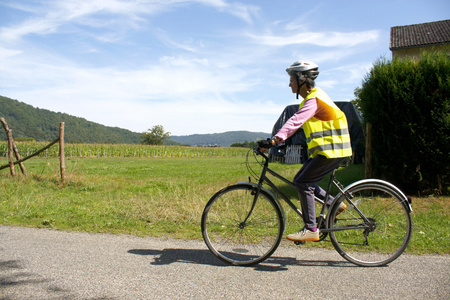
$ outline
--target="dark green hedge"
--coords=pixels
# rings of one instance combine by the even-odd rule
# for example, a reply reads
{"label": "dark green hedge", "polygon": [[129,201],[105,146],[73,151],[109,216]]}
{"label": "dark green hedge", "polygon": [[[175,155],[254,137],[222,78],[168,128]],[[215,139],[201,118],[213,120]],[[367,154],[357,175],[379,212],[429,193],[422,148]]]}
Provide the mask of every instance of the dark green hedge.
{"label": "dark green hedge", "polygon": [[375,63],[373,68],[365,77],[361,88],[355,93],[358,99],[356,101],[364,116],[364,121],[372,123],[372,167],[376,177],[384,178],[394,183],[411,193],[449,193],[450,145],[450,56],[444,53],[423,53],[421,58],[418,62],[411,59],[389,61],[384,58]]}

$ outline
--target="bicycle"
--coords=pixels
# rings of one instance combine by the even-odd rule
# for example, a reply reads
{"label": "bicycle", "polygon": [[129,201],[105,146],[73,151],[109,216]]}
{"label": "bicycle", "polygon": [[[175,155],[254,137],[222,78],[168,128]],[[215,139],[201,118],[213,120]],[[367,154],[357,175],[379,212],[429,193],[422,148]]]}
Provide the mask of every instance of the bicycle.
{"label": "bicycle", "polygon": [[[403,192],[391,183],[377,179],[366,179],[355,182],[345,187],[335,178],[335,170],[331,172],[325,199],[314,198],[322,206],[317,221],[321,242],[329,235],[333,246],[344,259],[359,266],[373,267],[386,265],[400,256],[406,248],[410,240],[412,231],[411,198],[406,196]],[[247,266],[257,264],[269,258],[279,246],[286,226],[285,212],[276,194],[301,218],[302,212],[279,187],[268,178],[267,174],[277,178],[289,186],[294,187],[292,182],[269,168],[269,157],[257,148],[248,151],[246,163],[249,172],[257,179],[258,183],[248,182],[240,182],[217,191],[207,203],[202,214],[201,227],[203,238],[210,251],[221,260],[232,265]],[[333,183],[339,191],[327,211],[326,204]],[[251,155],[262,168],[260,174],[254,171],[249,162]],[[337,213],[339,205],[344,201],[348,207],[342,213]],[[265,188],[264,183],[272,189]],[[294,242],[298,245],[305,242]]]}

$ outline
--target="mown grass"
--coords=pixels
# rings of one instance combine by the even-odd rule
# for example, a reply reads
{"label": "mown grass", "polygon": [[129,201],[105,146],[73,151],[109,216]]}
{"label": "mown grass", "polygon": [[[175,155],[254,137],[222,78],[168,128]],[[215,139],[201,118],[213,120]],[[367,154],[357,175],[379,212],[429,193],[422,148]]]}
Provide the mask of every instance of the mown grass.
{"label": "mown grass", "polygon": [[[241,181],[249,181],[244,157],[160,158],[71,158],[66,161],[67,181],[63,185],[60,181],[58,159],[33,158],[24,163],[29,176],[19,175],[12,179],[7,168],[0,173],[0,224],[10,225],[51,228],[61,230],[132,234],[143,236],[164,236],[188,239],[201,239],[200,218],[205,204],[214,193],[225,186]],[[411,242],[406,251],[413,254],[434,253],[450,253],[449,225],[449,197],[413,198],[413,211],[414,230]],[[363,166],[353,165],[337,172],[337,176],[344,185],[363,177]],[[271,167],[288,178],[292,178],[301,166],[273,163]],[[299,230],[303,225],[299,219],[285,206],[288,220],[287,232]],[[331,247],[331,243],[309,243],[313,246]],[[296,192],[285,189],[291,197],[296,198]],[[0,164],[6,164],[7,160],[2,158]],[[18,166],[15,172],[20,173]]]}

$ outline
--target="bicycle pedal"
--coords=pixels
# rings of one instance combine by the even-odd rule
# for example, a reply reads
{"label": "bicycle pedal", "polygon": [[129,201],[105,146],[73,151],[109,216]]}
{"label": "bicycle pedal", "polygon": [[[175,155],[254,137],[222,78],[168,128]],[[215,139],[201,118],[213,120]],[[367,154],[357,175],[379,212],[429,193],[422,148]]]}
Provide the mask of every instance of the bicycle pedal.
{"label": "bicycle pedal", "polygon": [[295,243],[294,241],[295,245],[305,245],[306,243],[306,241],[296,241]]}

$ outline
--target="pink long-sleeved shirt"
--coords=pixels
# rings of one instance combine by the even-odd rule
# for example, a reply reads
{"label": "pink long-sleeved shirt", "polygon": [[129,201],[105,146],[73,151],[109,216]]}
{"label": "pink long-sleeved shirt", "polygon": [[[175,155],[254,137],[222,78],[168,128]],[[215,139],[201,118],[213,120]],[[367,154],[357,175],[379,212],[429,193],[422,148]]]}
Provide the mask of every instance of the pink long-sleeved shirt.
{"label": "pink long-sleeved shirt", "polygon": [[279,138],[283,142],[291,136],[308,120],[313,117],[321,119],[324,112],[318,104],[318,100],[314,97],[306,100],[304,104],[283,126],[277,133],[275,137]]}

